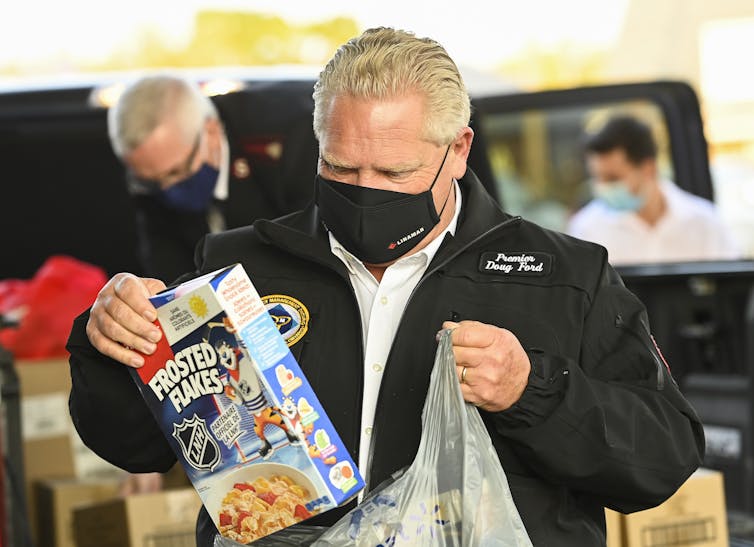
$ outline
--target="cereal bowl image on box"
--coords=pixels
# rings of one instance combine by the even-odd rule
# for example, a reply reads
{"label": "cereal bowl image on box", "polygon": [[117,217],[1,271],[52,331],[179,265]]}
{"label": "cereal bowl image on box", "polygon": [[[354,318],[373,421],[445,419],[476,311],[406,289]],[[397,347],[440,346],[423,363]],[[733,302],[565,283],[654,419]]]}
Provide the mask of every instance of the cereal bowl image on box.
{"label": "cereal bowl image on box", "polygon": [[359,471],[289,348],[280,328],[285,322],[273,319],[277,309],[268,310],[241,265],[231,265],[150,297],[158,312],[155,323],[164,335],[154,353],[146,356],[144,366],[130,372],[221,535],[243,545],[353,500],[365,484]]}
{"label": "cereal bowl image on box", "polygon": [[212,491],[205,501],[205,506],[212,518],[218,522],[218,529],[223,536],[241,543],[247,543],[311,517],[320,512],[316,506],[317,490],[311,478],[296,468],[285,464],[263,462],[252,466],[240,467],[216,478]]}

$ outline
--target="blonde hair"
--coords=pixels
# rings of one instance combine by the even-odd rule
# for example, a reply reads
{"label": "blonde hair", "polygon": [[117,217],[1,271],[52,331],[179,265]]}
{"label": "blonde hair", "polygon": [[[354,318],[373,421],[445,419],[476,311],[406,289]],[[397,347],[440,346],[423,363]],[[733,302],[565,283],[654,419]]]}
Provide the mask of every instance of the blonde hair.
{"label": "blonde hair", "polygon": [[217,112],[211,100],[203,94],[197,85],[182,78],[170,75],[155,75],[140,78],[128,86],[108,113],[108,132],[112,146],[117,156],[122,158],[141,145],[157,126],[168,120],[174,120],[187,142],[191,142],[202,128],[202,124],[209,118],[217,118]]}
{"label": "blonde hair", "polygon": [[327,129],[326,124],[327,112],[335,96],[344,95],[368,99],[388,99],[418,91],[425,97],[424,130],[423,138],[438,145],[450,144],[461,129],[468,125],[471,111],[469,96],[457,66],[440,44],[430,38],[419,38],[410,32],[383,27],[369,29],[341,46],[319,75],[319,79],[314,88],[314,115],[313,124],[315,134],[319,140]]}

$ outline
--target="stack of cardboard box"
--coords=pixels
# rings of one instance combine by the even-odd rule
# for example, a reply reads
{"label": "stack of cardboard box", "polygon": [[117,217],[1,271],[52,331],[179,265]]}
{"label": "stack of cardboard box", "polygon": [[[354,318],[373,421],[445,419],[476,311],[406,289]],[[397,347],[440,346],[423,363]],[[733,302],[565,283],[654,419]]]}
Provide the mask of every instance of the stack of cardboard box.
{"label": "stack of cardboard box", "polygon": [[196,518],[202,502],[193,486],[180,489],[171,490],[150,494],[138,494],[119,499],[114,499],[97,504],[80,507],[74,510],[74,531],[76,547],[136,547],[156,545],[169,545],[173,547],[194,547],[196,543]]}
{"label": "stack of cardboard box", "polygon": [[658,507],[627,515],[626,516],[606,509],[607,535],[607,547],[729,547],[729,539],[723,482],[723,477],[720,472],[708,469],[699,469],[683,484],[675,494]]}
{"label": "stack of cardboard box", "polygon": [[[106,495],[97,483],[71,489],[71,485],[53,482],[59,479],[76,480],[77,475],[74,446],[76,437],[68,411],[68,397],[71,385],[68,364],[64,359],[20,361],[15,363],[20,385],[21,401],[21,427],[23,442],[23,462],[25,493],[31,534],[38,544],[55,546],[72,545],[66,538],[71,536],[70,531],[62,532],[58,523],[70,521],[71,506],[79,501],[83,502]],[[37,486],[44,483],[45,511],[40,515],[37,500]],[[112,486],[108,495],[115,495],[118,487]],[[111,483],[115,480],[116,473],[112,472],[109,479]]]}
{"label": "stack of cardboard box", "polygon": [[83,507],[107,500],[116,499],[118,495],[119,481],[102,479],[94,480],[67,478],[54,479],[48,478],[36,481],[34,491],[34,504],[37,516],[36,534],[37,538],[37,545],[56,547],[75,547],[73,523],[74,510],[78,507]]}
{"label": "stack of cardboard box", "polygon": [[[166,484],[172,489],[150,495],[136,495],[123,499],[119,498],[119,486],[126,473],[105,461],[84,446],[74,429],[68,409],[68,398],[71,386],[69,366],[66,358],[45,360],[18,360],[14,365],[19,378],[25,495],[31,535],[37,545],[48,547],[73,547],[77,545],[145,545],[137,542],[128,543],[135,536],[132,514],[155,515],[153,520],[138,519],[143,533],[149,533],[149,522],[153,524],[152,529],[165,533],[164,522],[170,522],[176,537],[190,535],[193,542],[197,511],[199,506],[198,497],[180,468],[166,477]],[[92,526],[85,516],[79,519],[85,528],[79,534],[74,533],[74,513],[91,507],[96,513],[102,510],[100,520],[108,518],[108,529],[111,534],[121,531],[120,543],[82,543],[88,535],[92,535]],[[161,518],[159,507],[166,504],[166,500],[178,505]],[[120,512],[112,512],[113,504],[121,508]],[[194,498],[190,509],[179,509],[186,506]],[[162,522],[160,527],[156,526],[155,519]]]}

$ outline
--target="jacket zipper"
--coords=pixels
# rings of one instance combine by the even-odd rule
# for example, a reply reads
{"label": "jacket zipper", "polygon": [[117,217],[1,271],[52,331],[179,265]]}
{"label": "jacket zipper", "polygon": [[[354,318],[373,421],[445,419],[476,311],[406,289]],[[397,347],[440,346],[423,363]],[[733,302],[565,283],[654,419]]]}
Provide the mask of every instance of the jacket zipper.
{"label": "jacket zipper", "polygon": [[664,389],[664,374],[665,364],[659,355],[651,338],[651,334],[643,321],[640,322],[642,327],[641,332],[649,338],[649,342],[632,328],[625,323],[621,314],[615,316],[615,326],[624,330],[630,334],[649,350],[655,362],[657,370],[657,390],[660,391]]}
{"label": "jacket zipper", "polygon": [[[419,287],[432,275],[459,255],[480,241],[499,231],[518,223],[522,220],[522,216],[515,216],[497,225],[468,242],[423,275],[410,294],[398,323],[399,327],[405,314]],[[378,437],[377,419],[372,426],[372,433],[370,437],[370,445],[367,460],[364,494],[368,493],[371,488],[371,471],[374,448],[374,440]],[[386,360],[386,364],[390,362],[395,342],[395,337]],[[384,382],[381,382],[377,400],[380,401],[384,387]]]}

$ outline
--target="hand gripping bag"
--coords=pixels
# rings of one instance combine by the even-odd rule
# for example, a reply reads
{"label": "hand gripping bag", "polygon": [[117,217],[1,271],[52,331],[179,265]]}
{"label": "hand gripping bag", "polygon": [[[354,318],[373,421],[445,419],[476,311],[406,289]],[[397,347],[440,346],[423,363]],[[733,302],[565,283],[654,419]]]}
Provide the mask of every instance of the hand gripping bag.
{"label": "hand gripping bag", "polygon": [[449,330],[444,330],[441,334],[427,397],[422,415],[423,430],[417,454],[411,466],[394,481],[369,493],[361,504],[340,520],[314,543],[314,547],[396,547],[400,546],[427,547],[528,547],[532,545],[513,501],[505,474],[477,409],[463,400],[456,373],[456,367]]}

